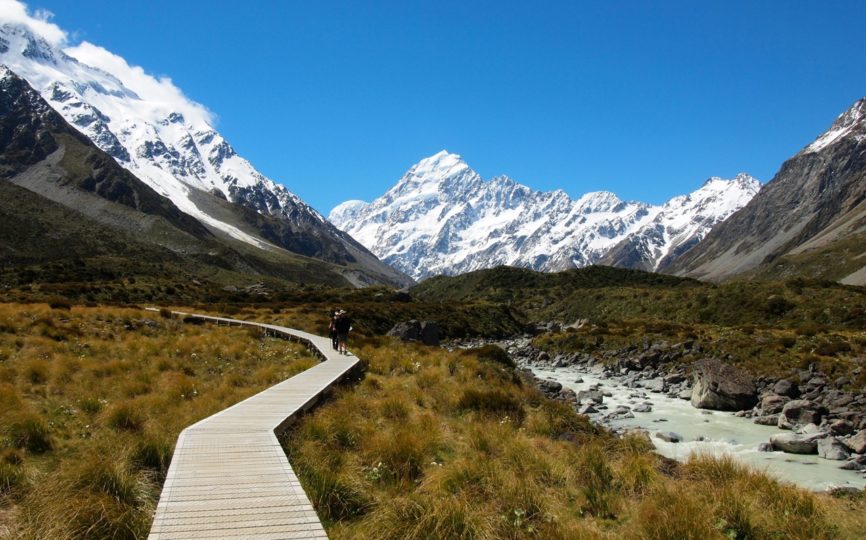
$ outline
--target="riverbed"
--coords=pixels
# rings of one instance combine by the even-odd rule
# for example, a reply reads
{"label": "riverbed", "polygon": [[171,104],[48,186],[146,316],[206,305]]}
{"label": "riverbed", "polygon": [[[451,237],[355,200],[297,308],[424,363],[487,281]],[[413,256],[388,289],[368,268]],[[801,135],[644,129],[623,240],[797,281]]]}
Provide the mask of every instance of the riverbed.
{"label": "riverbed", "polygon": [[[812,490],[825,490],[832,487],[853,486],[862,489],[866,484],[863,473],[839,469],[844,462],[823,459],[816,455],[801,455],[778,452],[759,452],[758,445],[769,440],[770,436],[782,432],[777,427],[754,424],[751,419],[738,417],[728,412],[700,410],[692,407],[689,401],[637,388],[628,388],[614,378],[608,378],[573,368],[548,369],[529,366],[537,378],[554,380],[577,392],[598,384],[601,390],[611,393],[602,402],[609,408],[592,417],[601,417],[622,405],[632,409],[645,402],[652,406],[651,412],[633,412],[634,418],[618,418],[605,423],[611,427],[627,429],[641,428],[649,432],[650,438],[661,455],[682,461],[694,452],[719,456],[728,455],[740,462],[784,480]],[[674,432],[682,437],[682,442],[666,442],[656,437],[657,432]]]}

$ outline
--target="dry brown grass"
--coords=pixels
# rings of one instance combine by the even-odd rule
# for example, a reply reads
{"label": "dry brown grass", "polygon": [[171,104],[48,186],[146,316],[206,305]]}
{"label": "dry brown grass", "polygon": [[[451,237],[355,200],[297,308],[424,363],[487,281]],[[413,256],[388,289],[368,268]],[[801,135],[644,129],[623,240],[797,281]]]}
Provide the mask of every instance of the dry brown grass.
{"label": "dry brown grass", "polygon": [[866,528],[866,503],[861,499],[840,501],[783,484],[724,459],[697,457],[675,468],[651,451],[651,442],[637,435],[618,439],[598,430],[564,404],[550,401],[516,379],[510,367],[488,354],[454,353],[378,339],[361,345],[357,353],[370,364],[366,379],[353,389],[345,389],[301,423],[285,442],[287,451],[332,538],[501,539],[644,538],[648,539],[711,538],[858,538]]}
{"label": "dry brown grass", "polygon": [[144,538],[149,530],[152,514],[177,436],[184,427],[317,363],[302,346],[235,328],[186,325],[177,320],[140,310],[113,308],[51,308],[46,305],[0,304],[0,531],[13,539]]}

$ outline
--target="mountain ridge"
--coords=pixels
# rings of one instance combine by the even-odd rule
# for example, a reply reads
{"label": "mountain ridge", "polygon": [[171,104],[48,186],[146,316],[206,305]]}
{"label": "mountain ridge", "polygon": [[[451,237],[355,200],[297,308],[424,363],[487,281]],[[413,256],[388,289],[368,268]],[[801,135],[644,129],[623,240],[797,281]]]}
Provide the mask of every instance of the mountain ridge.
{"label": "mountain ridge", "polygon": [[[866,154],[866,98],[862,98],[840,114],[827,131],[782,164],[779,171],[754,199],[711,232],[701,244],[667,267],[667,271],[715,281],[746,273],[753,276],[791,277],[800,274],[803,268],[809,277],[836,280],[851,284],[865,284],[866,278],[860,270],[865,266],[855,261],[866,251]],[[859,277],[848,279],[859,271]]]}
{"label": "mountain ridge", "polygon": [[[546,192],[536,191],[502,175],[484,181],[459,155],[444,150],[415,164],[384,194],[370,203],[354,200],[338,204],[329,214],[329,219],[354,237],[384,261],[420,280],[440,273],[450,275],[500,265],[511,265],[546,271],[555,271],[601,263],[653,270],[677,248],[689,247],[705,235],[708,229],[750,199],[759,188],[759,182],[744,173],[731,182],[712,177],[697,191],[671,200],[680,202],[678,210],[692,204],[695,223],[682,223],[676,232],[681,238],[669,238],[675,233],[664,235],[668,223],[659,222],[664,211],[673,212],[672,208],[633,201],[624,201],[610,191],[589,192],[573,200],[561,189]],[[662,241],[646,241],[654,249],[632,250],[628,258],[626,241],[638,235],[647,236],[661,226]],[[622,256],[609,263],[605,256],[619,245]]]}
{"label": "mountain ridge", "polygon": [[[0,61],[30,83],[57,112],[121,165],[162,196],[168,198],[184,213],[198,220],[218,236],[229,237],[266,251],[275,247],[346,266],[346,273],[356,284],[385,283],[402,286],[411,283],[410,279],[377,260],[368,250],[331,224],[321,215],[284,187],[261,174],[228,143],[211,124],[204,108],[191,102],[177,103],[160,101],[146,94],[149,90],[132,88],[119,76],[89,65],[67,53],[74,51],[48,41],[23,24],[0,21]],[[111,54],[91,45],[85,53]],[[217,199],[233,203],[237,207],[229,212]]]}

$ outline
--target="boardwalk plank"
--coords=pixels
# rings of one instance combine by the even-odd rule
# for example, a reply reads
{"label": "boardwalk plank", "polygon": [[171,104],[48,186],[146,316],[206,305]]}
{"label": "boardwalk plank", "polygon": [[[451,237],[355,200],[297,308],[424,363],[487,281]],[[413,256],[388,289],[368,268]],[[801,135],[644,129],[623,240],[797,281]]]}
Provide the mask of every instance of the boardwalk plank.
{"label": "boardwalk plank", "polygon": [[327,539],[324,530],[288,461],[275,434],[287,421],[310,406],[324,392],[358,365],[359,359],[353,355],[340,355],[333,351],[329,339],[288,328],[230,319],[174,312],[178,315],[231,325],[257,326],[275,335],[305,342],[325,361],[297,375],[188,427],[180,434],[156,511],[148,540],[164,540],[210,538],[223,540],[232,539]]}

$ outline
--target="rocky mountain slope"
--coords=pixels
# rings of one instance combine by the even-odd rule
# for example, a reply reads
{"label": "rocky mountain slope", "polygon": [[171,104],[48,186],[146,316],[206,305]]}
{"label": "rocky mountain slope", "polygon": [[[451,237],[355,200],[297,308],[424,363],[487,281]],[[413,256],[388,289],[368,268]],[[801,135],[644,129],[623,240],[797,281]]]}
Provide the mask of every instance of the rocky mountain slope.
{"label": "rocky mountain slope", "polygon": [[700,244],[663,270],[705,279],[720,280],[745,272],[778,277],[806,274],[817,278],[837,280],[852,284],[866,283],[866,203],[866,97],[838,117],[828,131],[783,164],[776,176],[743,208],[713,230]]}
{"label": "rocky mountain slope", "polygon": [[[218,274],[231,273],[249,277],[240,284],[261,275],[296,283],[311,283],[347,286],[346,267],[291,253],[274,245],[265,250],[231,238],[221,238],[122,167],[54,111],[29,84],[6,67],[0,66],[0,241],[0,274],[2,285],[35,281],[89,281],[100,274],[116,274],[115,269],[124,268],[123,275],[164,275],[166,263],[175,269],[177,281],[192,281],[196,276],[219,284]],[[70,278],[63,270],[72,267],[75,278]],[[40,270],[56,263],[46,274]]]}
{"label": "rocky mountain slope", "polygon": [[759,188],[759,182],[743,173],[733,180],[711,179],[695,193],[675,198],[662,206],[623,201],[611,192],[592,192],[573,201],[564,191],[536,192],[504,176],[485,181],[457,155],[444,151],[416,163],[386,194],[370,203],[349,200],[332,210],[328,218],[363,244],[384,261],[418,279],[440,274],[452,275],[499,265],[519,266],[544,271],[554,271],[590,265],[600,261],[616,247],[609,263],[634,268],[655,269],[664,261],[674,258],[703,237],[710,228],[747,202]]}
{"label": "rocky mountain slope", "polygon": [[662,206],[652,221],[628,236],[605,255],[599,262],[606,265],[655,271],[664,268],[701,241],[714,226],[723,221],[749,201],[760,190],[760,183],[749,175],[742,173],[730,181],[715,177],[711,178],[699,189],[687,195],[675,197]]}
{"label": "rocky mountain slope", "polygon": [[[0,61],[30,83],[55,110],[124,168],[134,174],[156,193],[168,199],[183,213],[196,219],[218,237],[236,240],[265,251],[282,248],[298,254],[317,258],[346,267],[345,275],[357,284],[374,283],[407,284],[409,279],[379,261],[361,245],[326,221],[322,216],[281,185],[275,183],[254,169],[211,125],[211,114],[203,107],[186,99],[172,85],[171,90],[179,95],[164,99],[162,82],[137,72],[121,59],[91,45],[70,49],[39,35],[28,25],[0,20]],[[106,59],[100,67],[93,67],[74,56]],[[105,69],[116,66],[114,74]]]}

